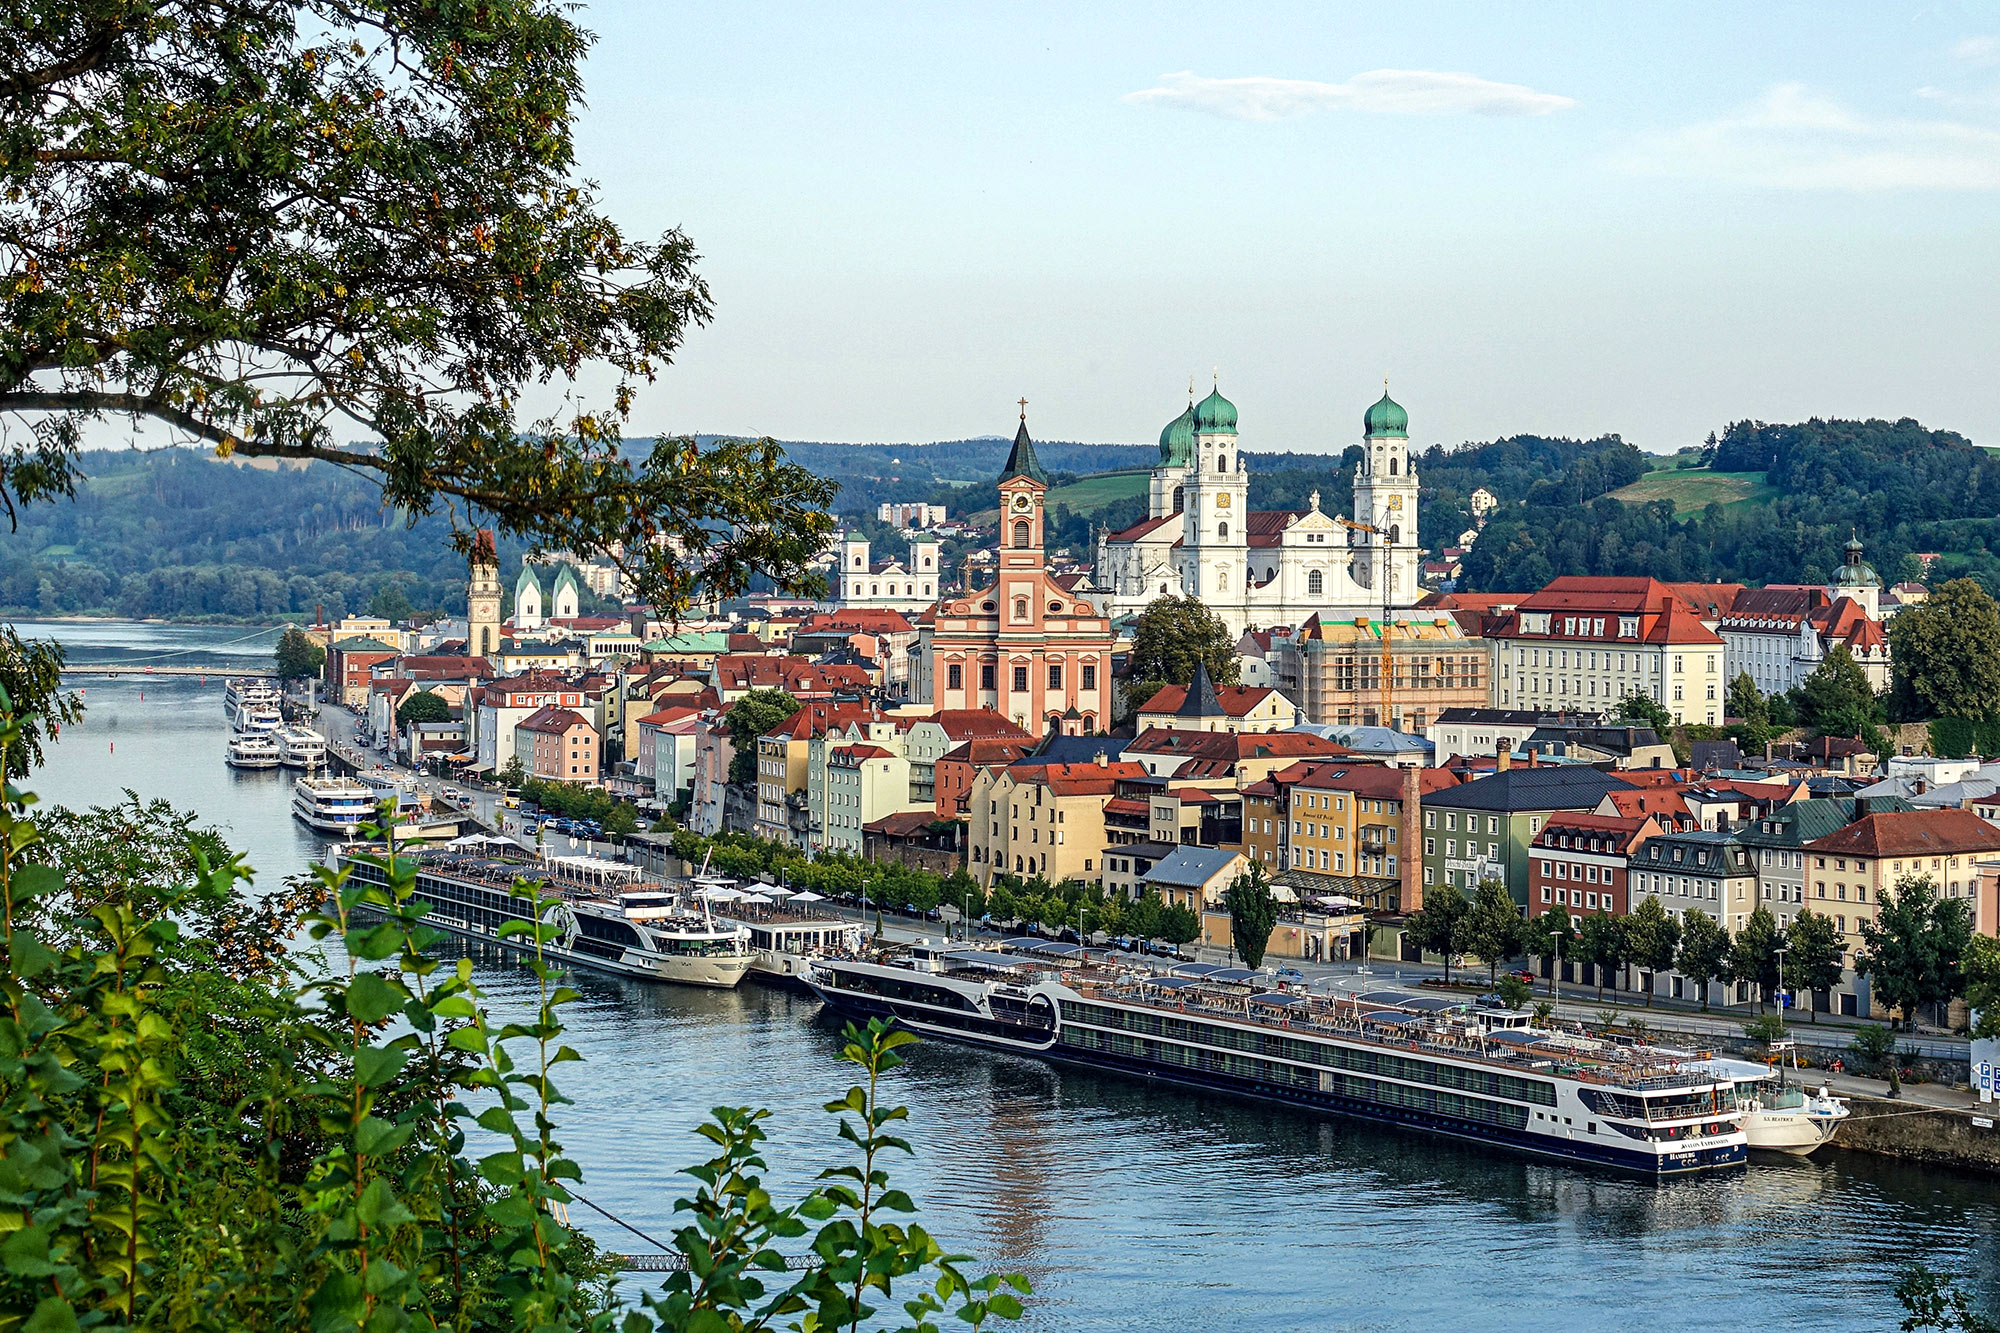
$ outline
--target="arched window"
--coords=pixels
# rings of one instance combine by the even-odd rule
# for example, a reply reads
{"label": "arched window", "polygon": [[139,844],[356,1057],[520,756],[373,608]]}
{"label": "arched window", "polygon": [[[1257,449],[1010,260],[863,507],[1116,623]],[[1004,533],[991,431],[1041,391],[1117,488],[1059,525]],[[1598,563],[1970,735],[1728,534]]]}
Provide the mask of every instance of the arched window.
{"label": "arched window", "polygon": [[1392,477],[1398,474],[1398,459],[1392,456],[1389,461],[1389,473]]}
{"label": "arched window", "polygon": [[870,587],[870,595],[872,596],[879,595],[879,585],[871,584]]}
{"label": "arched window", "polygon": [[1085,733],[1094,733],[1095,729],[1095,719],[1094,714],[1088,713],[1082,714],[1082,728]]}
{"label": "arched window", "polygon": [[1225,540],[1229,537],[1229,526],[1227,522],[1222,522],[1218,524],[1218,539]]}
{"label": "arched window", "polygon": [[1318,596],[1323,594],[1324,579],[1322,570],[1315,569],[1308,572],[1307,591],[1309,596]]}
{"label": "arched window", "polygon": [[1013,544],[1015,549],[1027,549],[1030,544],[1031,524],[1025,519],[1016,522],[1014,528],[1014,539]]}
{"label": "arched window", "polygon": [[1017,597],[1014,602],[1013,615],[1016,620],[1025,620],[1029,618],[1028,599],[1024,597]]}
{"label": "arched window", "polygon": [[1172,512],[1178,513],[1184,510],[1184,487],[1176,486],[1172,493]]}
{"label": "arched window", "polygon": [[1392,524],[1389,530],[1389,541],[1392,546],[1400,543],[1400,529],[1399,525]]}
{"label": "arched window", "polygon": [[1225,454],[1219,454],[1217,458],[1217,469],[1226,473],[1229,469],[1228,456]]}

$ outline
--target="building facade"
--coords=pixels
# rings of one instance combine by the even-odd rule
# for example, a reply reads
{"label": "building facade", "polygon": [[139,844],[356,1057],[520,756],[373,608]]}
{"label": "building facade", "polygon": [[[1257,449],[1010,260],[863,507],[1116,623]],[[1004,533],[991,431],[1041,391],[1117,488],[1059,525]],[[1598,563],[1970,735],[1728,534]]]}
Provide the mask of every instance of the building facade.
{"label": "building facade", "polygon": [[944,710],[989,709],[1033,733],[1085,734],[1107,728],[1111,719],[1113,638],[1109,620],[1049,574],[1044,558],[1044,501],[1049,481],[1037,458],[1023,417],[999,484],[1001,540],[994,583],[940,603],[930,623],[920,628],[921,660],[915,698]]}
{"label": "building facade", "polygon": [[[1417,610],[1386,623],[1379,614],[1339,620],[1314,615],[1273,651],[1278,684],[1298,706],[1304,721],[1332,725],[1387,725],[1412,734],[1423,734],[1445,710],[1485,707],[1491,692],[1491,645],[1481,637],[1467,634],[1451,613]],[[1388,637],[1392,689],[1386,700],[1382,688],[1383,637]]]}
{"label": "building facade", "polygon": [[841,541],[835,603],[840,608],[886,610],[912,614],[928,608],[938,600],[941,571],[941,547],[936,537],[920,536],[911,538],[907,559],[872,560],[869,540],[855,537]]}
{"label": "building facade", "polygon": [[[1642,694],[1665,708],[1678,723],[1721,724],[1726,686],[1723,640],[1690,605],[1685,585],[1667,585],[1651,579],[1564,577],[1522,601],[1492,632],[1497,646],[1493,705],[1503,709],[1610,711],[1627,696]],[[1725,597],[1732,603],[1738,589],[1729,587]],[[1715,608],[1718,624],[1724,607]]]}
{"label": "building facade", "polygon": [[1237,408],[1216,390],[1169,423],[1160,435],[1160,460],[1150,479],[1148,517],[1137,525],[1098,539],[1095,581],[1114,617],[1137,612],[1161,595],[1195,595],[1205,602],[1237,635],[1252,627],[1298,624],[1315,613],[1342,619],[1411,606],[1421,595],[1417,538],[1418,480],[1410,464],[1407,413],[1386,394],[1364,414],[1363,456],[1353,477],[1353,520],[1323,513],[1315,492],[1306,510],[1251,511],[1248,474],[1239,450]]}

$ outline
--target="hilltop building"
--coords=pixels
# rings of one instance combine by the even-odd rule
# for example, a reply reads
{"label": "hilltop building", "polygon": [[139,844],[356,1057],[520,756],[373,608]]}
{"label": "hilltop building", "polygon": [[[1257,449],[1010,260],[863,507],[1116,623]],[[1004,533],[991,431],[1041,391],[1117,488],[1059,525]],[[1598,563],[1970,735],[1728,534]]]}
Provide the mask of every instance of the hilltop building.
{"label": "hilltop building", "polygon": [[1784,692],[1804,683],[1835,645],[1847,648],[1877,691],[1886,687],[1890,676],[1890,648],[1882,617],[1881,579],[1865,560],[1859,538],[1851,538],[1845,548],[1846,561],[1825,587],[1776,585],[1742,591],[1717,629],[1725,645],[1725,677],[1732,681],[1739,672],[1748,672],[1764,695]]}
{"label": "hilltop building", "polygon": [[1151,475],[1147,519],[1125,530],[1099,538],[1095,578],[1112,617],[1135,613],[1162,595],[1196,595],[1225,621],[1234,635],[1252,627],[1299,624],[1317,612],[1323,620],[1382,615],[1385,606],[1407,609],[1421,597],[1417,535],[1418,479],[1409,462],[1407,413],[1386,394],[1364,414],[1363,456],[1353,477],[1353,521],[1324,513],[1315,491],[1306,510],[1250,510],[1248,477],[1239,450],[1237,408],[1216,391],[1169,422],[1160,435],[1160,462]]}

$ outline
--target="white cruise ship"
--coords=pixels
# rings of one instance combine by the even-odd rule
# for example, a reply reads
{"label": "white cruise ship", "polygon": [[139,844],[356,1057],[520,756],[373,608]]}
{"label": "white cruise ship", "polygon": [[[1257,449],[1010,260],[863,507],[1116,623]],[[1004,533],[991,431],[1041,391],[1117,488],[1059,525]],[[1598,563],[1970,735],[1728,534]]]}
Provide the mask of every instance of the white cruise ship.
{"label": "white cruise ship", "polygon": [[294,784],[293,807],[294,816],[317,832],[350,839],[358,826],[377,819],[378,794],[366,785],[349,779],[330,777],[303,777]]}
{"label": "white cruise ship", "polygon": [[271,680],[256,677],[230,678],[225,684],[224,714],[234,722],[242,706],[247,703],[276,708],[282,703],[282,692]]}
{"label": "white cruise ship", "polygon": [[275,738],[279,761],[283,766],[311,771],[326,766],[327,742],[321,734],[308,728],[296,726],[288,726],[280,728]]}
{"label": "white cruise ship", "polygon": [[1746,1132],[1735,1079],[1675,1053],[1567,1032],[1534,1030],[1526,1013],[1473,1007],[1461,997],[1376,990],[1342,994],[1266,989],[1267,979],[1247,969],[1190,963],[1163,974],[1094,959],[1078,945],[1021,939],[991,950],[926,944],[895,961],[814,960],[805,982],[834,1009],[859,1017],[888,1016],[929,1035],[1340,1114],[1565,1161],[1616,1167],[1659,1179],[1737,1166],[1746,1160]]}
{"label": "white cruise ship", "polygon": [[[555,937],[540,946],[549,960],[650,980],[713,988],[734,988],[750,970],[752,958],[745,930],[705,912],[684,908],[675,894],[643,884],[589,886],[559,882],[567,867],[593,858],[570,858],[544,864],[520,856],[494,857],[446,847],[397,853],[418,863],[416,893],[431,906],[425,922],[459,935],[526,953],[535,951],[533,939],[501,930],[509,924],[537,919],[556,928]],[[327,865],[348,868],[353,878],[386,887],[386,875],[372,860],[381,849],[364,846],[328,849]],[[516,879],[530,883],[545,905],[537,918],[532,899],[514,894]]]}
{"label": "white cruise ship", "polygon": [[267,704],[252,700],[239,705],[232,724],[235,731],[242,733],[259,733],[275,735],[284,728],[283,717],[280,708],[274,703]]}
{"label": "white cruise ship", "polygon": [[245,733],[232,736],[227,746],[226,763],[231,767],[241,769],[267,769],[279,766],[281,759],[278,743],[267,733]]}

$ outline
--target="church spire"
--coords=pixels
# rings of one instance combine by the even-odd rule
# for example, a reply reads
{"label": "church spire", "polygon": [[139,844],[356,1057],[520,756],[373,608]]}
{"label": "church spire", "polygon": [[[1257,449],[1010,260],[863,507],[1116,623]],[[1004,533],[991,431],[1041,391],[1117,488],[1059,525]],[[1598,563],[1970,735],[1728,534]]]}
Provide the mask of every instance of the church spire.
{"label": "church spire", "polygon": [[1011,450],[999,480],[1004,482],[1015,477],[1025,477],[1047,487],[1049,483],[1049,476],[1039,462],[1033,443],[1025,424],[1025,397],[1020,401],[1021,413],[1020,420]]}

